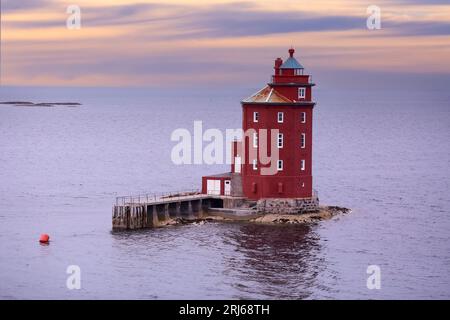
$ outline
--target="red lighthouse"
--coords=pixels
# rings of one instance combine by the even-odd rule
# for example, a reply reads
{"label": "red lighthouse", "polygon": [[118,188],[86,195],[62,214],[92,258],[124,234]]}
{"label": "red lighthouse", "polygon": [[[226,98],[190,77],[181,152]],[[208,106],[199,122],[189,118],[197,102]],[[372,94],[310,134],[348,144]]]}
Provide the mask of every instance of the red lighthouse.
{"label": "red lighthouse", "polygon": [[[312,83],[309,75],[304,73],[304,68],[294,57],[295,50],[290,48],[288,58],[284,63],[281,58],[275,59],[274,73],[270,83],[250,97],[242,101],[243,119],[243,128],[244,132],[252,131],[252,135],[246,135],[246,139],[254,141],[245,141],[243,155],[247,159],[242,159],[242,183],[244,195],[250,199],[273,198],[312,198],[312,126],[313,108],[315,104],[312,100]],[[272,154],[278,151],[278,159],[272,159],[271,166],[276,166],[276,171],[271,174],[262,174],[262,169],[268,166],[261,158],[261,154],[253,149],[260,148],[261,139],[268,141],[268,152]],[[269,135],[272,131],[277,131],[275,139]]]}
{"label": "red lighthouse", "polygon": [[312,101],[312,83],[310,75],[304,73],[304,68],[294,56],[295,50],[291,47],[287,60],[283,62],[281,58],[275,59],[274,72],[269,83],[260,90],[248,98],[241,101],[243,116],[243,130],[244,134],[241,141],[233,143],[233,163],[231,167],[231,173],[203,178],[203,193],[215,194],[227,197],[240,197],[251,200],[260,200],[267,204],[266,199],[295,199],[294,206],[303,207],[305,203],[311,204],[311,209],[318,205],[318,200],[313,193],[312,184],[312,135],[313,109],[316,103]]}

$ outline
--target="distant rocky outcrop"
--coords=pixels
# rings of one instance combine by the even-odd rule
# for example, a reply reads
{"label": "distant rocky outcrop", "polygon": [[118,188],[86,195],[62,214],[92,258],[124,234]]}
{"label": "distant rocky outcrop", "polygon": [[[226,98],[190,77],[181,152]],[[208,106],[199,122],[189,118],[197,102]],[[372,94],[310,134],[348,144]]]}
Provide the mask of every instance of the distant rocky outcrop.
{"label": "distant rocky outcrop", "polygon": [[75,107],[83,105],[81,103],[73,102],[43,102],[37,103],[26,101],[6,101],[4,102],[0,102],[0,105],[9,105],[17,107]]}

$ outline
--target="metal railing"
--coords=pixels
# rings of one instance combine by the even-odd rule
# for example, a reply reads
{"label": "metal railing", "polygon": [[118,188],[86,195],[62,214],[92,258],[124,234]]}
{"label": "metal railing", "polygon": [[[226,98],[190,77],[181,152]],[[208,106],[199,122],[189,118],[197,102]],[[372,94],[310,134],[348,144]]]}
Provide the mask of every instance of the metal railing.
{"label": "metal railing", "polygon": [[[188,190],[164,193],[151,193],[141,194],[129,196],[122,196],[116,197],[116,205],[142,204],[150,204],[156,202],[164,202],[164,200],[181,200],[188,197],[204,195],[199,189],[195,189],[191,190]],[[219,191],[208,190],[207,195],[220,195]],[[312,198],[318,199],[318,192],[315,188],[312,191]],[[227,196],[231,195],[230,192],[224,192],[224,195]]]}
{"label": "metal railing", "polygon": [[165,200],[176,200],[192,196],[200,195],[201,191],[197,189],[192,190],[188,190],[164,193],[149,193],[127,196],[122,196],[116,197],[116,205],[141,204],[152,203],[157,202],[161,202]]}
{"label": "metal railing", "polygon": [[[308,80],[307,84],[311,84],[315,83],[313,81],[312,75],[308,75]],[[269,83],[274,83],[274,79],[275,77],[276,76],[272,75],[271,74]],[[290,77],[295,79],[295,74],[294,76],[290,75],[292,76],[285,76],[287,77],[285,78]],[[282,82],[279,84],[283,84],[283,83],[284,82]],[[284,83],[284,84],[288,83],[290,82],[288,82]],[[304,75],[302,76],[307,76],[305,75]]]}

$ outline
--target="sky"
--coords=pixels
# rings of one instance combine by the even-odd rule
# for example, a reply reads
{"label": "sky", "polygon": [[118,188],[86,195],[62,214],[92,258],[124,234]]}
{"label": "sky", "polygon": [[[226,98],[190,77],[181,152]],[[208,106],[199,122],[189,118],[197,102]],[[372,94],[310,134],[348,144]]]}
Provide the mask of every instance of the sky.
{"label": "sky", "polygon": [[[202,86],[244,85],[267,82],[273,70],[274,60],[278,57],[285,59],[291,46],[296,49],[296,57],[315,78],[329,84],[359,82],[370,79],[375,82],[385,79],[398,82],[408,79],[450,79],[450,2],[438,0],[307,0],[264,0],[238,1],[216,0],[69,0],[2,0],[1,42],[1,84],[27,86]],[[366,23],[368,16],[367,9],[371,4],[381,8],[381,30],[368,30]],[[68,5],[78,5],[81,10],[81,29],[67,29],[66,22],[70,15],[66,12]]]}

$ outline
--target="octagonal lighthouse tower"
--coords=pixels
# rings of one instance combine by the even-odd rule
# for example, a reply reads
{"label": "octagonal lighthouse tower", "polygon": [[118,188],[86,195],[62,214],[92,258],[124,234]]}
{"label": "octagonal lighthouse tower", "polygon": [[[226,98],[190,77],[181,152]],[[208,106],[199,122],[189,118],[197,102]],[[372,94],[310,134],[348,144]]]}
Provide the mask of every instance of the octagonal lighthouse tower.
{"label": "octagonal lighthouse tower", "polygon": [[[312,135],[313,109],[315,104],[312,100],[312,90],[313,84],[310,76],[304,73],[304,68],[294,56],[295,50],[291,47],[287,60],[283,62],[281,58],[275,59],[274,73],[269,83],[257,93],[242,101],[244,139],[246,140],[241,150],[234,159],[235,163],[232,169],[235,173],[240,171],[242,182],[242,193],[247,199],[257,200],[267,198],[313,198],[312,177]],[[267,141],[267,153],[272,159],[269,165],[264,157],[265,152],[259,152],[258,148],[263,148],[262,142]],[[272,170],[267,169],[271,166]]]}

